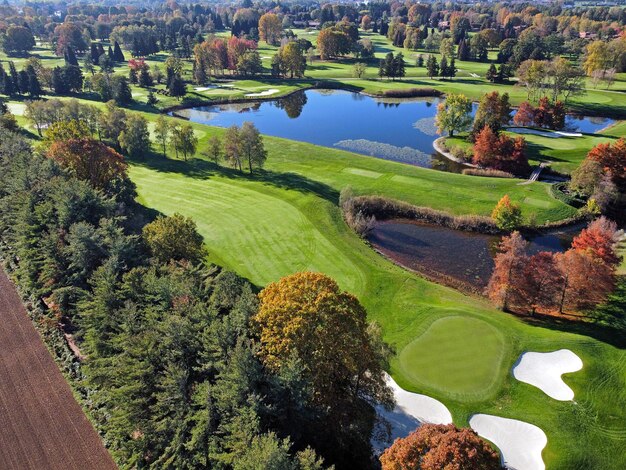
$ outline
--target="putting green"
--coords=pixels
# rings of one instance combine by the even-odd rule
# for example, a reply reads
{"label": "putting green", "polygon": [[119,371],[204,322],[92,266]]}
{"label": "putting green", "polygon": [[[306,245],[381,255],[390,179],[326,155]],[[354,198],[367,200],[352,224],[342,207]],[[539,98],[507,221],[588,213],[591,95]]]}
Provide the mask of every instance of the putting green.
{"label": "putting green", "polygon": [[487,322],[472,317],[448,316],[434,321],[425,332],[409,344],[399,354],[399,364],[404,374],[427,388],[436,390],[454,398],[472,399],[481,400],[494,391],[501,371],[501,365],[506,347],[502,333]]}

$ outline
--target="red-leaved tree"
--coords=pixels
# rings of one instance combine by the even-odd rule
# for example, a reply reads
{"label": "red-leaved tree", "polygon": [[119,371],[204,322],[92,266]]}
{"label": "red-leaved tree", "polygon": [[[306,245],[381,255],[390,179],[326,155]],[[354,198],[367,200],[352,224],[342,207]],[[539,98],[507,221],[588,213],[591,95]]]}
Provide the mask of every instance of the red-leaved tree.
{"label": "red-leaved tree", "polygon": [[493,470],[502,468],[498,454],[491,448],[489,444],[469,428],[460,429],[451,424],[445,425],[424,424],[405,438],[398,439],[381,455],[380,459],[383,470]]}
{"label": "red-leaved tree", "polygon": [[604,171],[609,175],[619,191],[626,192],[626,140],[622,137],[612,144],[610,143],[602,143],[597,145],[588,153],[587,158],[599,162],[602,166]]}
{"label": "red-leaved tree", "polygon": [[529,172],[529,166],[525,151],[525,141],[521,136],[513,139],[503,134],[499,135],[494,132],[489,126],[485,126],[478,134],[473,149],[473,163],[478,166],[500,170],[516,174],[523,174]]}
{"label": "red-leaved tree", "polygon": [[495,267],[486,290],[486,294],[494,304],[506,311],[512,305],[519,304],[521,299],[519,288],[523,276],[524,266],[527,261],[526,249],[528,244],[524,239],[519,232],[515,231],[509,236],[503,237],[499,247],[499,252],[494,259]]}
{"label": "red-leaved tree", "polygon": [[514,124],[518,126],[532,126],[535,121],[535,109],[529,102],[525,101],[520,104],[518,109],[513,118]]}
{"label": "red-leaved tree", "polygon": [[621,261],[621,257],[616,253],[616,245],[618,241],[617,226],[615,222],[611,221],[605,217],[601,217],[591,222],[572,242],[572,248],[579,251],[590,251],[591,254],[613,267],[617,267]]}
{"label": "red-leaved tree", "polygon": [[94,188],[106,189],[115,178],[126,178],[128,164],[124,161],[124,157],[108,146],[92,138],[81,138],[53,142],[47,153],[48,157],[56,161],[59,165],[73,173],[77,178],[88,181]]}
{"label": "red-leaved tree", "polygon": [[530,309],[532,315],[538,310],[552,310],[557,304],[558,295],[561,289],[562,281],[562,276],[554,253],[543,251],[531,256],[525,264],[524,269],[524,275],[520,277],[518,288],[526,309]]}

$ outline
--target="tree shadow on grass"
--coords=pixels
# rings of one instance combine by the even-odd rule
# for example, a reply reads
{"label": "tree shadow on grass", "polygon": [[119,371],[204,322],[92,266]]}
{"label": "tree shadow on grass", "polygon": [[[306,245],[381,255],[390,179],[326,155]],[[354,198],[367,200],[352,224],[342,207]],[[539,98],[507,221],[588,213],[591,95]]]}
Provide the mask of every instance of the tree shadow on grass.
{"label": "tree shadow on grass", "polygon": [[203,159],[196,158],[186,161],[167,159],[155,153],[143,160],[132,160],[133,164],[164,173],[176,173],[198,179],[208,179],[214,176],[218,176],[233,179],[256,182],[277,188],[313,194],[334,204],[338,204],[339,192],[327,185],[310,179],[300,174],[289,172],[278,172],[267,170],[256,170],[251,174],[246,171],[241,172],[237,170],[221,166]]}
{"label": "tree shadow on grass", "polygon": [[626,276],[621,276],[618,281],[616,289],[606,303],[585,314],[590,321],[581,320],[574,317],[565,315],[558,317],[550,315],[537,315],[523,318],[527,323],[555,330],[588,336],[620,348],[626,348]]}

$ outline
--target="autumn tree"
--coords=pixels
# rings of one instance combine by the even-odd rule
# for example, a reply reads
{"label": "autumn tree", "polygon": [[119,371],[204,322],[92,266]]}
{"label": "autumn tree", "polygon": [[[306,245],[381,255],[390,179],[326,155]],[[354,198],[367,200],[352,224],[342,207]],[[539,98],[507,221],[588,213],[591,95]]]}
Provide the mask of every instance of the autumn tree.
{"label": "autumn tree", "polygon": [[304,72],[307,66],[306,59],[303,52],[295,41],[291,41],[285,45],[280,47],[272,63],[274,67],[278,67],[274,70],[279,75],[289,73],[291,78],[304,76]]}
{"label": "autumn tree", "polygon": [[513,139],[504,134],[499,135],[489,126],[484,126],[477,136],[473,148],[473,158],[472,162],[476,165],[487,168],[491,168],[516,174],[526,174],[530,169],[526,155],[525,148],[525,141],[523,137],[518,137]]}
{"label": "autumn tree", "polygon": [[234,125],[227,129],[224,138],[224,156],[229,165],[234,168],[238,168],[242,172],[242,154],[240,142],[240,130],[238,126]]}
{"label": "autumn tree", "polygon": [[525,307],[530,309],[532,315],[538,310],[548,310],[556,306],[558,296],[562,282],[561,273],[557,262],[557,258],[553,252],[543,251],[530,256],[527,260],[524,266],[523,273],[519,280],[519,284],[517,288],[523,300]]}
{"label": "autumn tree", "polygon": [[146,225],[143,229],[142,235],[151,252],[153,257],[162,263],[167,263],[171,260],[179,261],[185,260],[195,264],[203,261],[207,255],[202,236],[198,232],[194,220],[177,213],[170,216],[159,216],[152,222]]}
{"label": "autumn tree", "polygon": [[508,92],[501,95],[496,91],[484,94],[481,98],[474,119],[472,134],[476,135],[486,125],[490,127],[494,132],[498,132],[502,127],[507,125],[511,118],[511,109]]}
{"label": "autumn tree", "polygon": [[513,230],[521,225],[522,221],[521,207],[517,204],[511,201],[508,195],[504,195],[493,209],[491,216],[499,228],[506,230]]}
{"label": "autumn tree", "polygon": [[615,287],[615,269],[592,254],[590,250],[569,249],[564,253],[556,255],[562,281],[557,299],[560,314],[567,310],[579,310],[594,306],[605,301]]}
{"label": "autumn tree", "polygon": [[91,138],[73,138],[68,140],[56,141],[48,148],[47,156],[55,161],[62,167],[67,169],[78,178],[87,181],[95,188],[106,189],[116,179],[125,179],[127,175],[127,165],[122,156],[118,153],[103,143]]}
{"label": "autumn tree", "polygon": [[472,109],[472,101],[463,94],[457,94],[451,93],[447,95],[446,100],[438,105],[436,119],[436,123],[439,133],[448,132],[449,136],[453,136],[454,132],[466,130],[470,125],[472,121],[471,113]]}
{"label": "autumn tree", "polygon": [[600,217],[593,221],[574,238],[572,242],[572,248],[579,251],[587,251],[611,267],[615,268],[621,263],[621,258],[617,252],[616,247],[619,240],[616,223],[604,217]]}
{"label": "autumn tree", "polygon": [[279,44],[282,32],[282,22],[276,13],[265,13],[260,18],[258,27],[260,39],[264,41],[268,44],[275,45]]}
{"label": "autumn tree", "polygon": [[533,125],[535,121],[535,108],[527,101],[523,101],[519,106],[513,118],[513,121],[515,125],[524,127]]}
{"label": "autumn tree", "polygon": [[12,25],[7,28],[5,33],[0,36],[0,41],[3,51],[8,55],[24,55],[35,47],[35,40],[30,29],[24,26]]}
{"label": "autumn tree", "polygon": [[365,310],[354,295],[341,291],[334,280],[320,273],[300,272],[283,278],[277,282],[269,284],[259,295],[260,301],[259,311],[253,319],[258,329],[261,346],[259,352],[267,368],[279,372],[289,365],[295,356],[301,362],[304,376],[312,387],[312,399],[315,404],[335,410],[339,415],[343,414],[342,407],[356,398],[374,404],[378,399],[388,403],[391,397],[390,391],[385,384],[383,368],[386,359],[368,327]]}
{"label": "autumn tree", "polygon": [[588,153],[587,158],[598,162],[603,166],[603,171],[609,175],[620,192],[626,192],[626,141],[623,137],[612,143],[601,143],[597,145]]}
{"label": "autumn tree", "polygon": [[60,24],[54,29],[53,40],[55,44],[55,48],[57,56],[62,56],[66,50],[68,46],[77,53],[81,54],[87,51],[88,46],[83,35],[82,31],[78,25],[72,22],[65,22]]}
{"label": "autumn tree", "polygon": [[223,144],[221,139],[216,135],[214,135],[209,138],[208,147],[205,153],[217,166],[223,155]]}
{"label": "autumn tree", "polygon": [[404,438],[397,439],[380,457],[382,470],[494,470],[501,469],[499,456],[486,441],[478,436],[472,429],[466,428],[459,429],[452,424],[444,425],[424,424]]}
{"label": "autumn tree", "polygon": [[503,237],[494,260],[495,266],[486,290],[487,295],[493,303],[506,312],[511,305],[518,302],[519,298],[518,285],[519,287],[523,273],[523,269],[527,259],[526,256],[527,243],[523,238],[519,232],[515,231],[511,235]]}

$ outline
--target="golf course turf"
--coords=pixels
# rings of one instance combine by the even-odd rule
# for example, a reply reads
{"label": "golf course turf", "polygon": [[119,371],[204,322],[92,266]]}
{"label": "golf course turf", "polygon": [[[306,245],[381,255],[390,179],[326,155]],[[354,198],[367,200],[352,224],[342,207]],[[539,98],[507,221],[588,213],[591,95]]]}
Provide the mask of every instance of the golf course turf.
{"label": "golf course turf", "polygon": [[[544,183],[517,186],[515,181],[477,178],[422,169],[292,141],[265,137],[269,156],[266,170],[250,176],[198,159],[182,162],[155,156],[131,165],[130,176],[136,184],[140,202],[165,214],[178,212],[194,218],[208,246],[210,260],[242,274],[260,287],[285,275],[305,269],[322,271],[336,279],[341,287],[357,295],[367,309],[371,320],[381,323],[385,338],[397,350],[389,370],[402,388],[438,398],[449,408],[457,425],[466,425],[472,413],[487,413],[522,420],[541,427],[549,437],[543,456],[548,468],[611,468],[619,458],[626,465],[621,449],[626,441],[625,413],[619,405],[626,399],[625,352],[617,347],[586,335],[595,332],[582,328],[582,335],[566,331],[571,328],[556,321],[536,327],[511,315],[497,311],[484,300],[471,297],[427,281],[392,264],[373,251],[347,227],[337,206],[338,191],[348,183],[357,191],[382,194],[458,213],[488,213],[502,193],[511,192],[528,211],[536,212],[540,220],[556,220],[572,214],[572,209],[551,198]],[[555,403],[540,390],[515,380],[509,370],[523,351],[550,351],[561,348],[569,348],[584,360],[585,368],[567,380],[576,394],[576,403]],[[450,337],[451,358],[462,358],[469,369],[455,377],[433,374],[426,385],[404,370],[413,363],[437,364],[438,356],[428,348],[430,327],[443,317],[442,329]],[[487,336],[486,344],[473,341],[477,330]],[[470,368],[474,367],[490,384],[479,383]],[[204,126],[207,137],[223,130]],[[360,176],[354,169],[378,173]],[[451,384],[449,391],[438,390]],[[589,443],[580,447],[581,439]]]}
{"label": "golf course turf", "polygon": [[499,378],[498,374],[502,369],[501,364],[506,346],[505,340],[500,331],[485,321],[470,317],[448,316],[436,320],[425,332],[410,343],[402,350],[398,358],[399,368],[405,376],[427,388],[435,390],[439,393],[466,401],[486,399],[494,390],[494,385]]}

